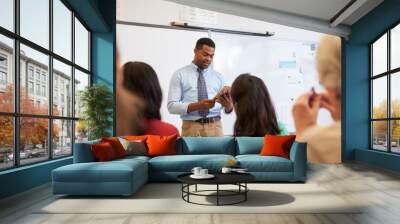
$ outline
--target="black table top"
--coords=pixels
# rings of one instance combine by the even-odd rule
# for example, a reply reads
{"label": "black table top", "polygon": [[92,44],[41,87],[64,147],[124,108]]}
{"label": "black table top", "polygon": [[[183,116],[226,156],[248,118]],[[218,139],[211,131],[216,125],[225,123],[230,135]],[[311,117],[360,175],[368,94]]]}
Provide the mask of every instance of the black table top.
{"label": "black table top", "polygon": [[227,174],[219,173],[211,173],[216,177],[209,179],[194,179],[189,176],[193,173],[188,173],[186,174],[178,175],[177,180],[183,183],[190,184],[227,184],[246,183],[251,182],[255,180],[254,176],[248,173],[225,173]]}

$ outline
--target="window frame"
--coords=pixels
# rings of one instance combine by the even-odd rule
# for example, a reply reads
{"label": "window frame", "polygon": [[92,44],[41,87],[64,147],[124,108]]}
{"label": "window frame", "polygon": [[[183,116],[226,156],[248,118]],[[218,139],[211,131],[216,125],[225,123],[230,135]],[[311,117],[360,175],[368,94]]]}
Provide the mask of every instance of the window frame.
{"label": "window frame", "polygon": [[0,85],[6,85],[7,83],[7,78],[8,80],[7,74],[6,72],[0,69]]}
{"label": "window frame", "polygon": [[[394,154],[400,154],[400,152],[393,152],[392,149],[392,125],[391,125],[393,121],[400,121],[400,117],[392,117],[392,104],[391,93],[392,89],[391,82],[392,76],[399,72],[400,72],[400,67],[395,68],[391,69],[391,50],[392,52],[391,43],[391,33],[392,29],[400,25],[400,20],[392,25],[368,44],[369,48],[369,105],[369,147],[370,150],[384,152]],[[386,109],[387,111],[386,118],[373,118],[373,92],[374,88],[373,85],[373,81],[382,77],[386,77],[387,95],[387,102]],[[377,42],[382,36],[387,35],[387,64],[386,71],[382,73],[374,75],[373,72],[373,44]],[[386,121],[386,136],[387,134],[386,143],[386,150],[381,150],[374,148],[373,123],[377,121]]]}
{"label": "window frame", "polygon": [[7,55],[5,55],[1,53],[0,52],[0,57],[4,59],[4,60],[1,61],[5,61],[5,65],[0,64],[0,69],[5,69],[6,70],[8,66],[8,59]]}
{"label": "window frame", "polygon": [[[72,67],[71,68],[71,90],[72,95],[71,104],[74,105],[75,101],[75,90],[74,86],[75,78],[75,68],[89,76],[89,81],[88,86],[92,86],[91,55],[91,43],[92,31],[82,19],[65,0],[59,0],[71,13],[70,24],[71,22],[71,58],[68,59],[54,52],[53,25],[54,21],[53,12],[53,0],[48,0],[49,4],[49,45],[48,49],[27,39],[20,35],[20,0],[13,0],[14,19],[14,30],[12,31],[0,26],[0,34],[13,40],[12,69],[11,69],[14,81],[14,108],[13,112],[0,112],[0,116],[9,117],[13,118],[13,166],[0,168],[0,172],[21,167],[45,162],[50,160],[63,158],[72,156],[74,151],[76,121],[80,118],[75,116],[75,107],[71,108],[71,114],[66,116],[58,115],[60,116],[53,115],[53,77],[54,73],[53,64],[53,59]],[[20,108],[20,89],[21,85],[20,68],[21,61],[20,52],[20,45],[22,44],[48,56],[49,61],[48,64],[47,78],[45,88],[45,93],[49,109],[46,115],[21,113]],[[48,126],[47,146],[48,156],[37,162],[27,163],[21,164],[20,151],[20,118],[47,118]],[[58,120],[70,121],[72,126],[71,139],[71,153],[67,155],[57,156],[53,155],[54,150],[53,141],[53,123]],[[79,21],[88,32],[88,70],[75,63],[75,18]],[[36,80],[36,74],[37,70],[33,66],[33,80],[30,76],[30,70],[31,66],[27,62],[26,82],[32,81],[34,86],[34,92],[36,92],[35,85],[40,82],[42,88],[42,81],[41,77],[43,70],[39,74],[39,80]],[[43,97],[41,93],[38,97]]]}
{"label": "window frame", "polygon": [[[4,59],[3,61],[5,61],[4,65],[2,64],[0,64],[0,85],[3,86],[3,84],[6,88],[8,76],[7,72],[8,68],[8,63],[9,59],[8,59],[7,55],[5,55],[1,53],[0,52],[0,57]],[[4,80],[3,78],[4,75]]]}

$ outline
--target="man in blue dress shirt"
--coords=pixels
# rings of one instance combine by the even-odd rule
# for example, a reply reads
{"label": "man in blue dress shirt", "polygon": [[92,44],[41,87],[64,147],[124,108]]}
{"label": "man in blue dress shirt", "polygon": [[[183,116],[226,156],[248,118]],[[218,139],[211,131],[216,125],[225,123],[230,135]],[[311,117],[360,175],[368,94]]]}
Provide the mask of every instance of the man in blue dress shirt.
{"label": "man in blue dress shirt", "polygon": [[221,122],[221,110],[224,109],[225,113],[230,113],[233,109],[232,101],[229,94],[230,88],[226,86],[221,74],[217,72],[210,66],[213,60],[215,49],[215,44],[210,38],[200,38],[197,42],[194,51],[194,58],[192,63],[176,71],[173,75],[170,82],[168,98],[168,111],[172,114],[179,114],[183,120],[181,136],[222,136],[223,132]]}

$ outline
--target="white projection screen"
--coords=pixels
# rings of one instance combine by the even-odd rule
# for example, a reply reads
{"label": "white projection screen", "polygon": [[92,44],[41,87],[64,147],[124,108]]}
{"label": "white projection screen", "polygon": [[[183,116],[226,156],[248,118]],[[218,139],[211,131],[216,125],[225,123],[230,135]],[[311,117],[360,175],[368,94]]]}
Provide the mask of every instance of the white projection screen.
{"label": "white projection screen", "polygon": [[[209,37],[216,42],[216,50],[213,65],[214,69],[222,74],[227,84],[230,85],[237,76],[243,73],[250,73],[263,79],[272,97],[278,116],[278,120],[285,124],[289,132],[295,132],[291,111],[292,104],[296,98],[313,87],[318,91],[322,91],[315,68],[315,52],[317,43],[309,42],[276,40],[266,37],[210,32],[204,32],[153,27],[117,24],[117,43],[120,55],[121,64],[131,61],[141,61],[150,64],[157,72],[163,93],[163,102],[161,110],[162,119],[174,125],[181,131],[181,120],[179,115],[170,115],[166,107],[169,82],[174,71],[190,63],[193,58],[193,51],[196,41],[202,37]],[[234,112],[227,115],[222,112],[222,122],[225,135],[232,135],[235,118]],[[321,124],[327,124],[332,122],[329,114],[326,110],[321,110],[317,121]]]}

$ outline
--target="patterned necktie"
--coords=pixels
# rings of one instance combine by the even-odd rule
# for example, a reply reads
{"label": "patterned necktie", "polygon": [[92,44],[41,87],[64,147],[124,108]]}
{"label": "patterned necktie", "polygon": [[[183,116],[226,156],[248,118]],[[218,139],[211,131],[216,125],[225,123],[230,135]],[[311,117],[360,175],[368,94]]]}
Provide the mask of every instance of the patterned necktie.
{"label": "patterned necktie", "polygon": [[[197,85],[198,91],[198,101],[200,101],[204,99],[208,99],[208,96],[206,84],[204,77],[203,70],[202,70],[198,68],[197,70],[199,74],[198,75]],[[199,110],[198,112],[204,119],[209,113],[209,109],[205,109],[203,110]]]}

